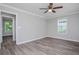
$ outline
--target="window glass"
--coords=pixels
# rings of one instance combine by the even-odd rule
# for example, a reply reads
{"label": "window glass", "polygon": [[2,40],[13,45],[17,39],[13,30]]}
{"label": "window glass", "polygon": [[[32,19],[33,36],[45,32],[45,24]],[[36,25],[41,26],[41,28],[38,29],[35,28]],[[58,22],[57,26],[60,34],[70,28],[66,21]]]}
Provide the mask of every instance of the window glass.
{"label": "window glass", "polygon": [[7,32],[12,32],[12,20],[5,20],[4,23],[4,31]]}
{"label": "window glass", "polygon": [[58,21],[58,31],[59,33],[63,33],[67,31],[67,19],[61,19],[59,20]]}

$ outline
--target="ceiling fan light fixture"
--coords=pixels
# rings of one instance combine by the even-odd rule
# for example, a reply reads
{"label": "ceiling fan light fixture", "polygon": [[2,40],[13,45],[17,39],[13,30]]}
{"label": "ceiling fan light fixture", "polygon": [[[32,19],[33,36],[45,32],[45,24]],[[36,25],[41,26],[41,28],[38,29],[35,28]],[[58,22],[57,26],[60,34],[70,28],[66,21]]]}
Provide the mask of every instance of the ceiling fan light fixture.
{"label": "ceiling fan light fixture", "polygon": [[40,8],[42,11],[42,9],[46,11],[43,13],[47,13],[47,12],[51,13],[53,13],[51,12],[56,13],[55,9],[59,9],[64,7],[62,6],[54,6],[53,3],[49,3],[48,7],[46,8]]}
{"label": "ceiling fan light fixture", "polygon": [[49,9],[48,12],[52,12],[52,9]]}

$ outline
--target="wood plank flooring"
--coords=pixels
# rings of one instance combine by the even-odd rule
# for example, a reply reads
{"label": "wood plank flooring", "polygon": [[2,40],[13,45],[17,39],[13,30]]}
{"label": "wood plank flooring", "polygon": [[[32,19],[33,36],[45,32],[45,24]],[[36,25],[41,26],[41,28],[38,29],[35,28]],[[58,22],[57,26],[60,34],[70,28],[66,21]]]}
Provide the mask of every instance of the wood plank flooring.
{"label": "wood plank flooring", "polygon": [[45,38],[38,40],[27,43],[25,43],[20,45],[16,45],[12,47],[7,48],[9,49],[4,48],[0,50],[0,54],[3,55],[79,55],[79,42],[68,41],[59,39],[51,38]]}

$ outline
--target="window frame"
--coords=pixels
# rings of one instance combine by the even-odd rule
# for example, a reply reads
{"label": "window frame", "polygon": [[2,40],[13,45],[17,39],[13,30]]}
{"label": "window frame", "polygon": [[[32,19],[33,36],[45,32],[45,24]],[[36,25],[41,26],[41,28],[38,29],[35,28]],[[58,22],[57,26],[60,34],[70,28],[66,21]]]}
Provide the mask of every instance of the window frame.
{"label": "window frame", "polygon": [[[9,16],[5,15],[2,15],[2,18],[11,18],[11,19],[13,22],[12,21],[12,26],[14,26],[14,21],[14,17]],[[9,33],[13,33],[11,34],[13,35],[14,28],[12,28],[12,32],[8,32],[4,32],[4,29],[2,28],[2,36],[6,36],[6,33],[8,33],[9,36]],[[2,19],[2,23],[3,24],[3,21]],[[4,26],[2,25],[2,27]]]}
{"label": "window frame", "polygon": [[7,28],[7,24],[6,23],[8,22],[10,26],[10,21],[12,23],[11,26],[13,26],[12,20],[8,19],[10,20],[5,20],[4,23],[4,27],[3,25],[4,29],[4,32],[8,32],[6,33],[14,31],[13,30],[13,28],[10,29],[12,30],[8,30]]}
{"label": "window frame", "polygon": [[[66,18],[60,18],[62,19],[58,19],[57,22],[57,33],[59,33],[64,34],[62,33],[67,33],[68,29],[68,19]],[[63,22],[65,21],[66,23],[65,27],[66,25],[65,29],[66,27],[65,31],[62,31],[59,32],[59,24],[58,26],[59,22]],[[65,25],[62,25],[60,26],[64,26]],[[62,29],[61,30],[64,28],[62,27]],[[64,23],[60,23],[62,24]]]}

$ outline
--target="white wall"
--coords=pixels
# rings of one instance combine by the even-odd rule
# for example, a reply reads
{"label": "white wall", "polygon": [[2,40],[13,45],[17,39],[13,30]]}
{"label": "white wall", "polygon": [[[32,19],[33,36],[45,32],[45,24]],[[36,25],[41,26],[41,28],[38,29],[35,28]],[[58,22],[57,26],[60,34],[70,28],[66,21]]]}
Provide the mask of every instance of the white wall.
{"label": "white wall", "polygon": [[13,13],[17,13],[17,14],[16,18],[17,16],[16,22],[16,40],[17,44],[22,44],[20,43],[31,41],[36,39],[40,39],[41,38],[46,37],[47,32],[46,28],[47,30],[47,25],[46,20],[43,20],[45,19],[34,15],[33,15],[22,12],[11,9],[6,7],[0,6],[1,11],[2,10],[5,10]]}
{"label": "white wall", "polygon": [[23,13],[19,13],[19,15],[17,16],[19,16],[17,21],[17,25],[16,26],[18,27],[16,31],[17,35],[17,41],[19,42],[32,40],[35,39],[33,40],[37,39],[42,38],[46,36],[46,34],[47,30],[46,32],[47,27],[46,24],[46,20],[45,20],[41,18],[29,15]]}
{"label": "white wall", "polygon": [[[78,41],[79,43],[79,14],[75,14],[73,15],[67,16],[55,18],[56,19],[49,19],[48,22],[48,37],[58,38],[72,41]],[[57,21],[58,19],[62,19],[65,18],[68,20],[68,25],[67,32],[65,33],[58,33],[57,30]]]}

